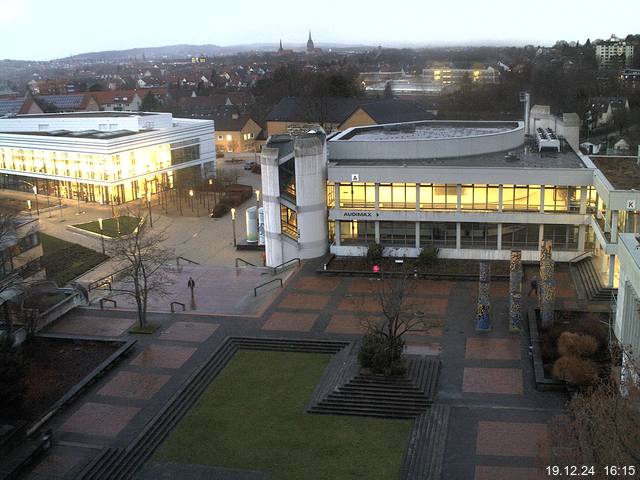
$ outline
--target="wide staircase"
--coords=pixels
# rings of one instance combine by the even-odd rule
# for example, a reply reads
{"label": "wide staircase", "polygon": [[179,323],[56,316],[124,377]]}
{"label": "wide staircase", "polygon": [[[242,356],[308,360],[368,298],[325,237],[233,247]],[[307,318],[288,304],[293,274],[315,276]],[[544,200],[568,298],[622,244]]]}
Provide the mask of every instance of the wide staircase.
{"label": "wide staircase", "polygon": [[591,258],[592,257],[586,257],[577,262],[572,264],[573,268],[578,280],[579,280],[588,299],[593,302],[610,302],[617,289],[604,286],[598,274]]}
{"label": "wide staircase", "polygon": [[308,411],[319,414],[350,415],[390,418],[415,418],[424,413],[433,402],[436,392],[440,365],[440,361],[436,359],[410,359],[407,375],[399,378],[360,373],[343,384],[339,385],[313,406]]}

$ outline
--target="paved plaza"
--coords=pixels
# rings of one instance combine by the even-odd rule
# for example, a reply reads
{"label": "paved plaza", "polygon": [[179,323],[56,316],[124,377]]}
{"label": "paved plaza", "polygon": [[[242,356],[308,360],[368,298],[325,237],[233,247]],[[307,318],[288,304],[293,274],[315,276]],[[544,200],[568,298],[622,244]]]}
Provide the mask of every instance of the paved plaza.
{"label": "paved plaza", "polygon": [[[54,431],[55,447],[29,475],[31,479],[71,478],[105,446],[126,447],[199,366],[230,336],[253,336],[285,338],[351,340],[359,339],[365,322],[381,319],[376,291],[379,280],[366,278],[322,277],[315,274],[316,262],[308,262],[292,274],[282,290],[278,290],[260,315],[243,317],[185,312],[151,314],[150,319],[162,325],[155,334],[132,336],[125,331],[134,321],[133,312],[77,309],[47,329],[60,334],[136,338],[138,342],[132,354],[97,382],[69,408],[49,423]],[[487,334],[475,333],[474,322],[477,282],[418,280],[408,303],[440,326],[425,332],[407,336],[407,353],[440,357],[442,365],[437,401],[452,407],[442,479],[471,480],[534,479],[546,477],[537,470],[549,451],[548,421],[562,411],[565,399],[559,394],[535,391],[526,335],[508,332],[506,281],[492,281],[491,316],[494,330]],[[577,302],[571,278],[567,276],[557,303]],[[200,302],[204,301],[201,291],[196,293]]]}

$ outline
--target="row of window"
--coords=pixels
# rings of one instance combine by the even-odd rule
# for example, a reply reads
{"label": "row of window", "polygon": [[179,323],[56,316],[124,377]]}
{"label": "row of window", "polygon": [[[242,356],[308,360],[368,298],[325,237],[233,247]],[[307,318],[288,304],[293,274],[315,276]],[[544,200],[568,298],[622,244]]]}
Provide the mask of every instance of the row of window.
{"label": "row of window", "polygon": [[[380,243],[387,247],[405,247],[416,248],[416,233],[418,234],[420,247],[431,245],[442,248],[457,248],[457,223],[420,222],[416,232],[416,222],[395,222],[379,221]],[[498,249],[498,224],[460,222],[460,248],[487,249]],[[502,224],[501,241],[501,249],[514,249],[537,250],[539,243],[540,228],[538,224]],[[365,246],[376,241],[375,234],[375,221],[340,221],[339,233],[340,237],[340,245],[354,245]],[[544,224],[542,237],[553,241],[554,249],[561,250],[578,250],[578,225],[552,225]]]}
{"label": "row of window", "polygon": [[[501,206],[503,211],[540,211],[542,205],[544,212],[579,212],[581,196],[580,187],[566,186],[544,186],[544,195],[542,185],[506,185],[464,184],[459,186],[454,184],[376,183],[351,182],[338,184],[339,208],[350,209],[374,209],[376,205],[376,188],[378,195],[378,209],[383,210],[414,210],[418,208],[424,210],[457,210],[459,203],[461,210],[490,211],[499,211]],[[327,187],[327,203],[330,208],[336,207],[334,183],[329,183]],[[591,209],[595,204],[595,188],[588,187],[587,207]],[[502,205],[500,205],[500,196],[502,192]]]}

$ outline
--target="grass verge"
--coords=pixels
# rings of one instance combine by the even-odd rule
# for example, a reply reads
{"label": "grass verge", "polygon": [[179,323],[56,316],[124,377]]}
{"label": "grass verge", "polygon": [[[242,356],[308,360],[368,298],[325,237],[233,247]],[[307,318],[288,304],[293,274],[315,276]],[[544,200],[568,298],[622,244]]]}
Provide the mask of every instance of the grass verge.
{"label": "grass verge", "polygon": [[[121,235],[127,235],[132,233],[138,225],[140,221],[140,218],[129,216],[121,216],[116,218],[109,218],[102,221],[103,226],[102,233],[104,235],[112,238],[116,238]],[[73,225],[73,226],[90,232],[100,234],[101,232],[98,220],[86,223]]]}
{"label": "grass verge", "polygon": [[60,286],[62,286],[109,258],[101,253],[77,244],[66,241],[40,232],[39,235],[43,250],[43,256],[41,260],[41,264],[46,267],[47,279],[54,281]]}
{"label": "grass verge", "polygon": [[172,433],[156,455],[158,461],[199,464],[212,466],[270,472],[272,480],[381,479],[397,478],[403,454],[412,424],[411,420],[394,420],[341,416],[316,415],[305,413],[304,409],[329,360],[329,355],[281,352],[258,352],[241,350],[208,389],[189,413]]}

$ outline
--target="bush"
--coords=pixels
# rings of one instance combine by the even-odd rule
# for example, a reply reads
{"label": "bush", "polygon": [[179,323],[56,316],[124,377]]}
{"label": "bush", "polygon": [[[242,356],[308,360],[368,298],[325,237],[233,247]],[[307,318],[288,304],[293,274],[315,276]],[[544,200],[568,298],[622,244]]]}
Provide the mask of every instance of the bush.
{"label": "bush", "polygon": [[372,265],[374,264],[378,264],[382,261],[383,255],[383,248],[381,244],[377,243],[371,243],[368,247],[367,254],[366,258],[368,263]]}
{"label": "bush", "polygon": [[230,210],[230,208],[228,204],[221,202],[217,204],[216,204],[212,210],[211,213],[211,217],[214,218],[218,218],[222,217],[227,214]]}
{"label": "bush", "polygon": [[590,335],[584,335],[577,333],[567,332],[563,332],[558,339],[557,344],[558,353],[562,356],[572,356],[587,357],[593,355],[598,349],[598,342],[596,338]]}
{"label": "bush", "polygon": [[370,369],[375,374],[379,374],[387,376],[398,376],[406,373],[406,364],[402,356],[404,345],[403,339],[396,339],[397,341],[391,352],[389,352],[389,346],[387,338],[377,333],[371,333],[364,336],[362,345],[358,355],[358,360],[362,368]]}
{"label": "bush", "polygon": [[438,256],[439,250],[438,248],[431,245],[427,245],[421,249],[420,253],[416,261],[416,265],[419,267],[426,267],[430,266],[434,264]]}
{"label": "bush", "polygon": [[572,356],[563,356],[554,363],[552,370],[552,375],[556,378],[574,385],[588,385],[593,383],[597,378],[597,373],[593,363],[589,360]]}
{"label": "bush", "polygon": [[0,392],[3,392],[0,396],[0,411],[12,414],[18,414],[22,408],[26,390],[25,378],[26,376],[26,369],[23,356],[20,349],[14,348],[4,343],[0,347]]}

